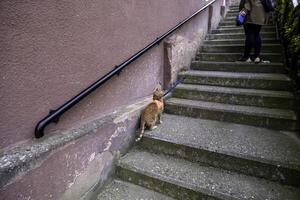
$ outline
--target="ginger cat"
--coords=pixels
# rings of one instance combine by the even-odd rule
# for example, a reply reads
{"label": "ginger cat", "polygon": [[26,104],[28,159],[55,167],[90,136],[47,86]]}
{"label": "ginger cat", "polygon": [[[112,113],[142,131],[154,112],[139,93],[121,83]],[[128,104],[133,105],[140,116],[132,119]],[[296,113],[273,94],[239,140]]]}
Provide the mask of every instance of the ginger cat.
{"label": "ginger cat", "polygon": [[141,115],[140,128],[140,134],[138,138],[137,137],[136,142],[140,141],[142,138],[143,137],[145,128],[147,127],[151,130],[155,129],[158,126],[154,126],[158,123],[162,123],[161,118],[161,117],[163,110],[164,105],[163,100],[163,96],[164,94],[161,88],[161,86],[160,86],[156,88],[153,94],[153,101],[149,104],[147,106],[143,111]]}

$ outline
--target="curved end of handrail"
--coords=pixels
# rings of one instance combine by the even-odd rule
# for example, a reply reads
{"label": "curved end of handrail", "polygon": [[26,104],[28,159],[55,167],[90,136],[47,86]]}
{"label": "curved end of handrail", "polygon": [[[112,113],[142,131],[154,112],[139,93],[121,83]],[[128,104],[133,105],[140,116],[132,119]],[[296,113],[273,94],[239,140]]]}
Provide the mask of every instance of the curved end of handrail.
{"label": "curved end of handrail", "polygon": [[41,121],[36,125],[35,130],[35,138],[40,138],[44,136],[44,132],[45,124]]}

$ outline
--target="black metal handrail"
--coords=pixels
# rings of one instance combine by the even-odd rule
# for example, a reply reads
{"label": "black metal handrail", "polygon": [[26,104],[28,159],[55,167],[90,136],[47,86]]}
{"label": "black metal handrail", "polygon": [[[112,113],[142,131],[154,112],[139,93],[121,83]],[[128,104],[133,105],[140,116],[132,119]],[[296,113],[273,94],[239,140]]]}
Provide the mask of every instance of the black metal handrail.
{"label": "black metal handrail", "polygon": [[125,61],[119,65],[118,65],[112,70],[91,85],[87,88],[55,110],[51,110],[49,114],[46,117],[39,121],[35,128],[35,137],[38,138],[42,137],[44,134],[44,130],[46,126],[52,122],[53,122],[57,121],[60,116],[76,104],[85,97],[87,96],[96,89],[114,76],[118,74],[128,65],[134,61],[150,49],[161,42],[164,39],[192,18],[204,10],[209,6],[217,0],[212,0],[206,5],[185,19],[177,25],[164,34],[136,53]]}

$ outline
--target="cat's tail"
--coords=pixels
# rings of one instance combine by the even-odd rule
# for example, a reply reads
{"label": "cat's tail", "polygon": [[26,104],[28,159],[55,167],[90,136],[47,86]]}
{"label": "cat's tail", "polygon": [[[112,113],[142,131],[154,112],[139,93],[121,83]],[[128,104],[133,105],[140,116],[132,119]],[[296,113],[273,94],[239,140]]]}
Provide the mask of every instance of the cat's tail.
{"label": "cat's tail", "polygon": [[141,120],[140,127],[140,133],[138,139],[137,137],[135,141],[137,142],[141,140],[144,134],[145,126],[146,122],[143,120]]}

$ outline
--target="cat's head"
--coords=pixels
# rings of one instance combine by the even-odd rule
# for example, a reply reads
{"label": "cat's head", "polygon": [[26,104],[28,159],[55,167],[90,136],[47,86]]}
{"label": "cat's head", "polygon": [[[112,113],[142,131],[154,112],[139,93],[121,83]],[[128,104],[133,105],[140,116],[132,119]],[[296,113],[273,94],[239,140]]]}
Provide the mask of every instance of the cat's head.
{"label": "cat's head", "polygon": [[161,100],[164,94],[163,90],[162,89],[161,85],[160,85],[156,87],[153,93],[153,100]]}

